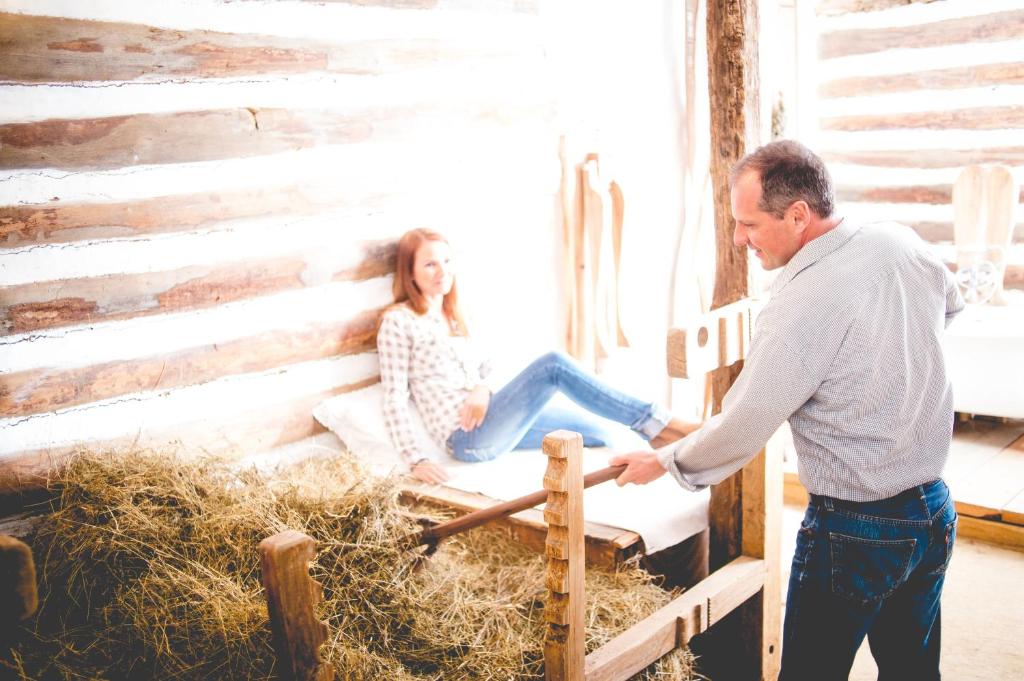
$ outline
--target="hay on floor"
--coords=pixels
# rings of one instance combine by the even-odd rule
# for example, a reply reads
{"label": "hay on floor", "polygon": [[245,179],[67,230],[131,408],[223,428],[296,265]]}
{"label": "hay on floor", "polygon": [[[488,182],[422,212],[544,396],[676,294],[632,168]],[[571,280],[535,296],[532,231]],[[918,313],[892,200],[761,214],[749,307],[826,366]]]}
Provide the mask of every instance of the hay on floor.
{"label": "hay on floor", "polygon": [[[328,623],[330,634],[321,656],[334,665],[339,679],[542,679],[544,562],[498,529],[482,528],[448,541],[417,570],[407,548],[416,526],[399,507],[394,481],[374,479],[348,457],[300,464],[270,478],[210,461],[189,462],[167,455],[142,452],[119,456],[82,453],[52,486],[57,495],[30,541],[40,577],[40,611],[18,634],[14,647],[3,655],[4,671],[22,679],[274,679],[274,662],[256,546],[265,537],[291,527],[315,538],[319,551],[311,572],[324,586],[325,599],[318,615]],[[594,649],[672,598],[640,570],[630,567],[612,573],[591,569],[587,573],[587,648]],[[677,650],[636,678],[692,679],[689,653]]]}

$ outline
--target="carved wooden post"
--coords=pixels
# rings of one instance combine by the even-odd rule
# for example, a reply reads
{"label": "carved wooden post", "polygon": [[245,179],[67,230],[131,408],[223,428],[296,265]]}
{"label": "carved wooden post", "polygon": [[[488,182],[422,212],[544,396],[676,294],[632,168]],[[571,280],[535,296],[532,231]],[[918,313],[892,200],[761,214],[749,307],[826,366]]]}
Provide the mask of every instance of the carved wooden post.
{"label": "carved wooden post", "polygon": [[322,586],[309,576],[309,563],[315,555],[315,542],[311,537],[293,530],[287,530],[263,540],[259,545],[263,584],[266,590],[268,608],[281,677],[295,681],[328,681],[334,678],[333,667],[320,661],[319,649],[327,635],[327,626],[316,618],[314,608],[322,599]]}
{"label": "carved wooden post", "polygon": [[585,598],[584,589],[584,562],[582,436],[568,431],[555,431],[544,438],[542,448],[549,459],[543,487],[549,492],[544,514],[549,527],[545,550],[548,561],[546,584],[548,593],[545,608],[546,629],[544,650],[546,680],[551,681],[582,681],[585,660],[584,629]]}

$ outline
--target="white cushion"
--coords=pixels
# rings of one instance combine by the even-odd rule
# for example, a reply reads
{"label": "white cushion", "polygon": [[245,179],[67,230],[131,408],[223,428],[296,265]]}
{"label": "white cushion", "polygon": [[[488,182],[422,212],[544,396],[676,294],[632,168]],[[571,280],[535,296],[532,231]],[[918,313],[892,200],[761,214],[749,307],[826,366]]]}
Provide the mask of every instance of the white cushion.
{"label": "white cushion", "polygon": [[[377,383],[369,387],[335,396],[320,403],[312,411],[314,418],[340,438],[348,450],[360,460],[376,470],[387,470],[404,464],[391,442],[384,420],[382,407],[383,391],[381,384]],[[410,404],[410,421],[414,436],[424,449],[423,455],[439,461],[449,457],[430,437],[415,406]]]}

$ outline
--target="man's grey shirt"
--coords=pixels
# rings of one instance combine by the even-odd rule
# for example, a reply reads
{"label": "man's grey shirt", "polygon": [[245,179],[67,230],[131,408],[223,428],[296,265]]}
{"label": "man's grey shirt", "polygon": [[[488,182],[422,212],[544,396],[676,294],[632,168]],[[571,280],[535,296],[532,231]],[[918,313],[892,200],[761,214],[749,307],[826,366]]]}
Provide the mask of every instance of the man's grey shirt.
{"label": "man's grey shirt", "polygon": [[687,489],[696,490],[721,481],[747,463],[788,418],[794,438],[800,478],[808,492],[856,501],[880,500],[941,476],[951,441],[953,421],[952,392],[946,373],[940,339],[945,327],[964,306],[952,275],[910,228],[893,223],[856,225],[845,222],[806,244],[788,263],[773,282],[769,299],[757,319],[743,370],[724,399],[722,412],[708,420],[699,431],[658,451],[659,462]]}

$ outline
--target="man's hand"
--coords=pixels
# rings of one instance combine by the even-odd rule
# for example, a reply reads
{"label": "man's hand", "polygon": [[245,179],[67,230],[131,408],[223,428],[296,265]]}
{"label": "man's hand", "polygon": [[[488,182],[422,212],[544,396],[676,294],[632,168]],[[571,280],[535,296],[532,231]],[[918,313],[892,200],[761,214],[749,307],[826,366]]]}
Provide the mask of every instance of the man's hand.
{"label": "man's hand", "polygon": [[609,465],[614,466],[626,464],[628,468],[616,478],[617,485],[622,486],[628,483],[641,484],[647,484],[667,473],[660,463],[655,452],[640,451],[626,454],[613,456],[609,461]]}
{"label": "man's hand", "polygon": [[423,482],[430,484],[440,484],[445,482],[449,479],[449,475],[442,466],[434,462],[427,460],[421,460],[413,465],[411,469],[411,473],[413,477]]}
{"label": "man's hand", "polygon": [[485,386],[477,386],[468,396],[461,407],[459,412],[460,420],[460,427],[467,432],[471,431],[478,427],[483,421],[487,413],[490,397],[490,392]]}

